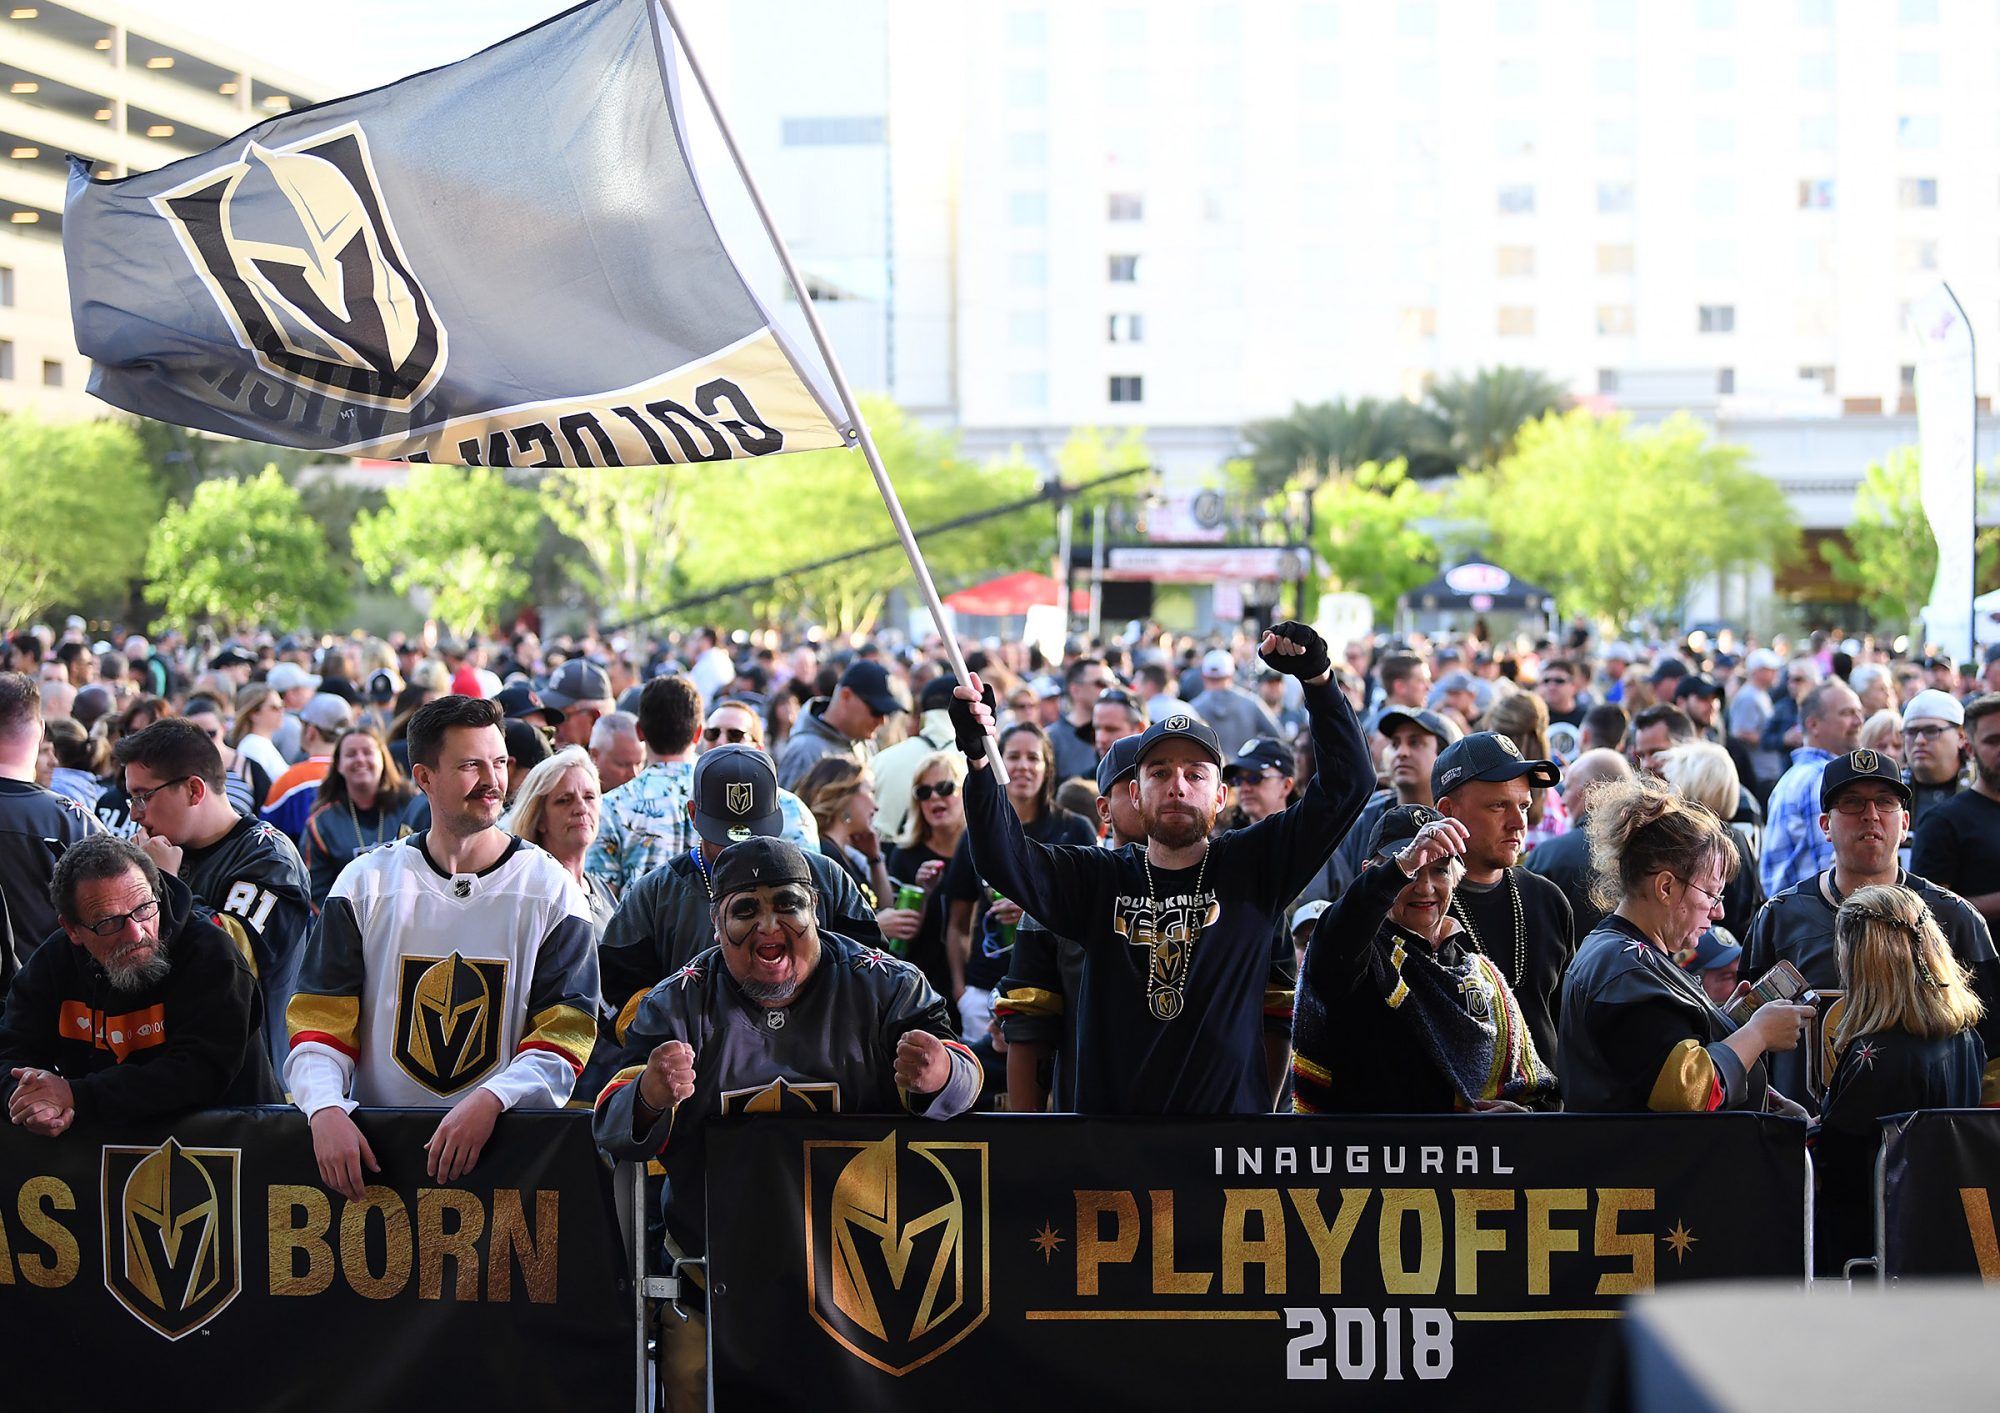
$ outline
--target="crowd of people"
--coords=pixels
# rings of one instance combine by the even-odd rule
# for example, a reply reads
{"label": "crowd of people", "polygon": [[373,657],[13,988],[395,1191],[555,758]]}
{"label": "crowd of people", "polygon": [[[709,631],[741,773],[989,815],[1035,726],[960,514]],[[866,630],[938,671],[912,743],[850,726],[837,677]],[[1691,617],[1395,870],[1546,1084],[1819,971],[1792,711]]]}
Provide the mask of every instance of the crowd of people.
{"label": "crowd of people", "polygon": [[[444,1110],[428,1159],[443,1180],[469,1170],[505,1109],[594,1100],[604,1148],[666,1163],[669,1250],[699,1252],[701,1116],[740,1111],[903,1109],[942,1118],[976,1107],[1116,1114],[1771,1110],[1819,1124],[1827,1261],[1861,1254],[1878,1116],[1999,1098],[2000,976],[1989,925],[2000,912],[2000,651],[1975,666],[1817,634],[1805,642],[1513,640],[1464,635],[1328,643],[1303,623],[1189,640],[1147,625],[1049,657],[1023,642],[965,644],[972,686],[959,686],[938,643],[797,641],[704,628],[651,641],[516,632],[504,638],[92,638],[75,618],[0,645],[0,1089],[14,1124],[54,1138],[76,1122],[287,1097],[307,1114],[326,1184],[357,1197],[374,1162],[358,1107],[423,1104]],[[699,1388],[699,1337],[673,1342],[681,1396]]]}

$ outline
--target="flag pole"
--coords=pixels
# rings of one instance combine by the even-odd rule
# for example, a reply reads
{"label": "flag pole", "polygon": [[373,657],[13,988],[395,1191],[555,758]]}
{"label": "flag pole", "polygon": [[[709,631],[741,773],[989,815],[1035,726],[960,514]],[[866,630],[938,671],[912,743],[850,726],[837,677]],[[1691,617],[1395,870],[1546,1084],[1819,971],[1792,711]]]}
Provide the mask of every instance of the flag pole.
{"label": "flag pole", "polygon": [[[854,428],[860,450],[869,466],[958,682],[970,687],[970,674],[925,561],[866,422],[787,245],[773,220],[681,23],[671,0],[657,0],[678,42],[678,46],[716,124],[724,144],[775,253],[796,296],[810,332],[824,362],[839,399]],[[1008,779],[995,734],[988,732],[987,755],[997,781],[1004,786]]]}

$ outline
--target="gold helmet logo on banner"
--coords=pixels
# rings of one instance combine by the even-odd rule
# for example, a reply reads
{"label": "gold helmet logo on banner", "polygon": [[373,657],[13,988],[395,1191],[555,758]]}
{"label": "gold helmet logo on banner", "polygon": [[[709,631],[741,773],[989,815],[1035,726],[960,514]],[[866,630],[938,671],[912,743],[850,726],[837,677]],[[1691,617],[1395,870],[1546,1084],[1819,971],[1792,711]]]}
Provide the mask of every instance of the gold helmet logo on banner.
{"label": "gold helmet logo on banner", "polygon": [[985,1320],[989,1307],[988,1156],[986,1143],[901,1140],[895,1131],[878,1142],[810,1141],[805,1144],[807,1203],[805,1229],[808,1297],[814,1322],[850,1353],[890,1375],[903,1375],[948,1351]]}
{"label": "gold helmet logo on banner", "polygon": [[107,1289],[130,1314],[171,1341],[179,1339],[208,1323],[239,1294],[241,1278],[240,1205],[240,1149],[187,1149],[171,1138],[157,1148],[106,1146],[102,1151],[100,1198],[104,1230],[104,1278]]}

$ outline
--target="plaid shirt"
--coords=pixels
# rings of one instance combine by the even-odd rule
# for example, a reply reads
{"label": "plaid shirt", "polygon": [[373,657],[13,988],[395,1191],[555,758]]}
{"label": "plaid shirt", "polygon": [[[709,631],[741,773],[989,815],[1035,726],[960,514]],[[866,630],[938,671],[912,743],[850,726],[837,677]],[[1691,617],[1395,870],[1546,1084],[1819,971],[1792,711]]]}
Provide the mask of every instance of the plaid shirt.
{"label": "plaid shirt", "polygon": [[1833,844],[1820,828],[1819,786],[1827,763],[1835,758],[1832,753],[1815,747],[1802,747],[1792,751],[1792,765],[1773,788],[1767,806],[1759,873],[1766,896],[1772,897],[1834,865]]}
{"label": "plaid shirt", "polygon": [[[585,872],[620,893],[649,873],[691,848],[695,837],[687,808],[692,798],[693,761],[672,761],[649,764],[632,780],[604,795],[598,834],[586,854]],[[798,796],[781,789],[778,797],[784,821],[782,837],[808,851],[819,849],[818,827]]]}

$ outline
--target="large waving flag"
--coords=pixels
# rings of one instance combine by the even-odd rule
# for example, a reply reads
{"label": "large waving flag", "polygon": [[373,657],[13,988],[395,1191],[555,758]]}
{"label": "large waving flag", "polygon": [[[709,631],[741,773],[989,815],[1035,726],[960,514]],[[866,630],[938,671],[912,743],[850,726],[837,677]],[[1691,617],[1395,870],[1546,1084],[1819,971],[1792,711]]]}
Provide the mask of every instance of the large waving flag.
{"label": "large waving flag", "polygon": [[211,152],[115,182],[95,182],[74,162],[63,224],[77,347],[95,362],[89,391],[131,412],[228,435],[351,455],[483,465],[626,465],[717,460],[848,445],[851,429],[789,347],[724,250],[692,170],[676,95],[673,32],[651,0],[592,0],[459,63],[263,122]]}

